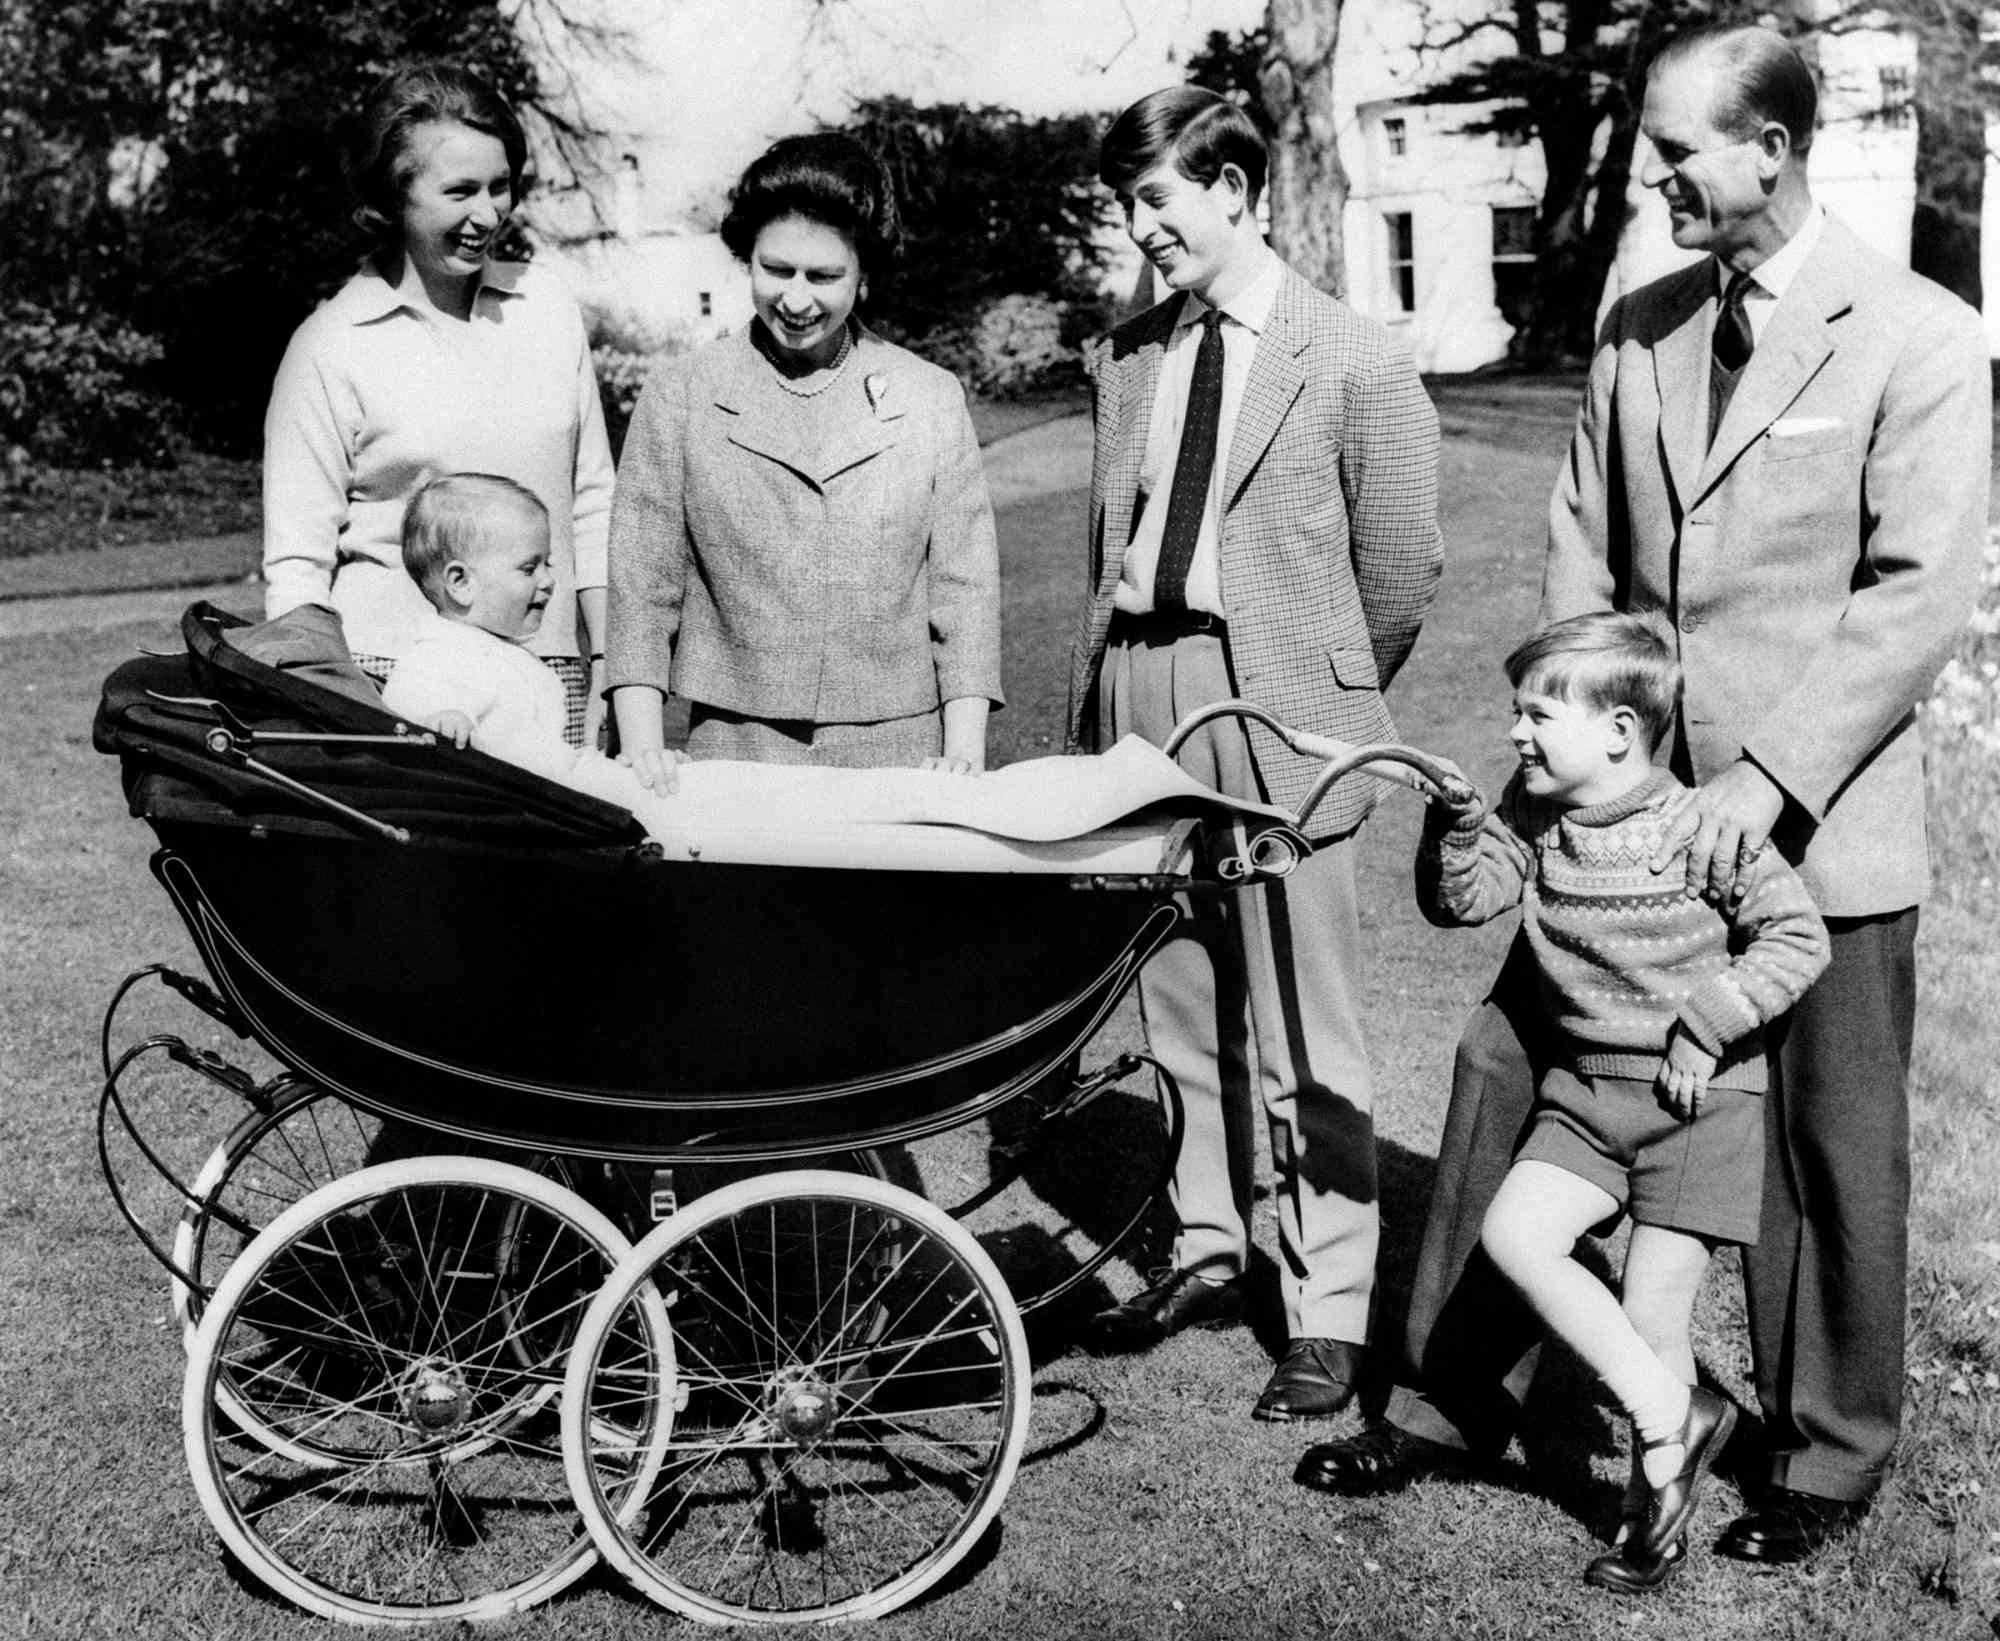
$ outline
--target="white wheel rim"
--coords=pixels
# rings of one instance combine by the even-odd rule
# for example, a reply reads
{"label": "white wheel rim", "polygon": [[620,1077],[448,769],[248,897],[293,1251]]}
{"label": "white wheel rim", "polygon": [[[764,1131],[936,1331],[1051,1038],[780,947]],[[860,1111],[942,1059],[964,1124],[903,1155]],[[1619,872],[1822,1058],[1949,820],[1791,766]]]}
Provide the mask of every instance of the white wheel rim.
{"label": "white wheel rim", "polygon": [[[517,1365],[518,1346],[475,1310],[480,1281],[517,1279],[443,1266],[462,1247],[459,1266],[492,1256],[473,1240],[495,1201],[521,1198],[544,1209],[551,1263],[566,1280],[548,1284],[544,1310],[507,1328],[558,1330],[566,1347],[584,1303],[575,1283],[619,1264],[631,1244],[583,1199],[523,1168],[482,1159],[434,1156],[377,1165],[322,1187],[281,1214],[238,1255],[203,1313],[183,1388],[183,1433],[192,1479],[212,1525],[246,1568],[287,1599],[324,1616],[354,1622],[399,1623],[492,1618],[520,1610],[561,1590],[595,1563],[591,1540],[575,1521],[552,1432],[537,1445],[513,1435],[526,1397],[556,1395],[554,1364],[536,1374]],[[273,1410],[258,1421],[267,1428],[285,1421],[284,1396],[303,1383],[309,1419],[341,1426],[340,1447],[354,1445],[348,1429],[372,1429],[380,1443],[369,1459],[328,1465],[323,1447],[308,1443],[315,1462],[301,1466],[268,1440],[244,1441],[223,1409],[217,1383],[225,1374],[247,1398],[268,1381],[243,1353],[262,1336],[286,1340],[315,1330],[338,1337],[339,1350],[321,1353],[346,1380],[328,1392],[328,1370],[271,1372]],[[339,1239],[394,1233],[442,1188],[475,1193],[463,1240],[447,1225],[398,1268],[339,1256]],[[374,1285],[386,1286],[394,1275],[419,1299],[403,1307],[417,1317],[404,1344],[369,1326]],[[466,1418],[464,1439],[427,1435],[417,1421],[435,1409]],[[306,1320],[269,1336],[271,1311]],[[310,1309],[345,1286],[338,1316]],[[295,1270],[333,1273],[310,1289]],[[286,1343],[263,1354],[280,1360],[295,1353]],[[264,1315],[240,1318],[248,1295]],[[355,1276],[378,1269],[390,1272],[372,1284]]]}
{"label": "white wheel rim", "polygon": [[[563,1446],[571,1487],[600,1552],[641,1590],[678,1613],[709,1623],[821,1621],[879,1616],[913,1599],[952,1569],[998,1515],[1026,1442],[1030,1390],[1027,1351],[1017,1309],[996,1269],[964,1229],[922,1198],[871,1177],[797,1170],[743,1182],[702,1197],[644,1238],[605,1284],[578,1331],[565,1384]],[[659,1469],[674,1491],[659,1522],[629,1488],[608,1497],[594,1445],[605,1424],[585,1412],[612,1396],[597,1376],[603,1341],[635,1294],[651,1293],[667,1306],[683,1401]],[[689,1300],[708,1234],[803,1215],[816,1234],[824,1204],[829,1227],[896,1227],[895,1269],[869,1266],[870,1246],[829,1244],[830,1293],[814,1269],[809,1297],[797,1281],[796,1327],[775,1278],[767,1300],[736,1284],[742,1313],[717,1324],[710,1292]],[[763,1331],[780,1342],[756,1375],[721,1371],[704,1339],[719,1327]],[[880,1518],[887,1548],[861,1543]],[[972,1398],[950,1401],[961,1383],[975,1387]],[[838,1408],[820,1428],[817,1409]]]}

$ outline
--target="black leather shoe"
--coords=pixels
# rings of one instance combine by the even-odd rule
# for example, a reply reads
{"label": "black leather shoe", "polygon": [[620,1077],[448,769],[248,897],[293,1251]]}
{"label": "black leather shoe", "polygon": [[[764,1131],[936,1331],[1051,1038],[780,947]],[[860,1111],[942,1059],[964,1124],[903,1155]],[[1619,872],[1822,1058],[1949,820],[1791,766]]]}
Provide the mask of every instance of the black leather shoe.
{"label": "black leather shoe", "polygon": [[1773,1486],[1756,1507],[1731,1523],[1717,1543],[1718,1552],[1735,1558],[1769,1564],[1789,1564],[1806,1558],[1828,1543],[1850,1532],[1867,1513],[1867,1501],[1841,1501]]}
{"label": "black leather shoe", "polygon": [[1293,1338],[1251,1411],[1254,1419],[1277,1422],[1329,1417],[1344,1409],[1353,1398],[1363,1355],[1362,1347],[1351,1342],[1321,1338]]}
{"label": "black leather shoe", "polygon": [[1220,1327],[1241,1319],[1244,1307],[1240,1281],[1212,1282],[1185,1268],[1158,1273],[1152,1284],[1129,1299],[1096,1313],[1085,1326],[1084,1343],[1088,1349],[1107,1354],[1144,1351],[1183,1329]]}
{"label": "black leather shoe", "polygon": [[1680,1471],[1663,1486],[1653,1488],[1644,1529],[1633,1541],[1639,1559],[1658,1560],[1675,1541],[1682,1538],[1692,1516],[1706,1471],[1711,1468],[1735,1427],[1737,1410],[1731,1401],[1703,1387],[1691,1387],[1689,1409],[1680,1432],[1666,1443],[1647,1444],[1649,1448],[1678,1442],[1684,1450]]}
{"label": "black leather shoe", "polygon": [[1390,1422],[1374,1422],[1357,1435],[1308,1447],[1298,1461],[1293,1480],[1303,1486],[1342,1496],[1357,1497],[1396,1492],[1426,1477],[1460,1474],[1470,1465],[1470,1456],[1461,1449],[1408,1433]]}
{"label": "black leather shoe", "polygon": [[1660,1556],[1648,1556],[1632,1542],[1623,1543],[1591,1560],[1586,1567],[1583,1578],[1587,1584],[1615,1593],[1629,1595],[1645,1593],[1664,1584],[1685,1555],[1685,1538],[1675,1539]]}

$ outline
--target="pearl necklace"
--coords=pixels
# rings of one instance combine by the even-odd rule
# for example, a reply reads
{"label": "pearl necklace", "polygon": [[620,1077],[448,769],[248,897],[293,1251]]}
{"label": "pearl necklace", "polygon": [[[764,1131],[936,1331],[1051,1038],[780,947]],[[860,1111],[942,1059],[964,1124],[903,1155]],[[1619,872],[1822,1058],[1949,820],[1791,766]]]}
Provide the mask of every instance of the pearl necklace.
{"label": "pearl necklace", "polygon": [[781,386],[792,395],[803,398],[818,396],[827,390],[843,373],[854,351],[852,329],[843,329],[840,347],[833,362],[816,373],[810,385],[800,385],[806,378],[796,380],[774,365],[774,371]]}

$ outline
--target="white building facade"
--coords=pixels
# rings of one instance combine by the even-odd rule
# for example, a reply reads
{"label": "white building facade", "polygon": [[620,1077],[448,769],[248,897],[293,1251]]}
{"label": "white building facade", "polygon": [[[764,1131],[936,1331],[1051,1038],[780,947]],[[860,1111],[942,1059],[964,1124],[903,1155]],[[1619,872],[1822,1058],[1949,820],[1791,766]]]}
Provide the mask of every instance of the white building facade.
{"label": "white building facade", "polygon": [[[1449,70],[1450,61],[1427,58],[1416,49],[1411,0],[1350,0],[1335,79],[1343,101],[1339,138],[1352,185],[1343,220],[1351,302],[1404,338],[1422,370],[1445,373],[1473,370],[1503,359],[1512,330],[1504,315],[1510,286],[1535,277],[1530,237],[1545,175],[1539,146],[1464,131],[1480,109],[1412,104],[1410,89]],[[1872,33],[1819,37],[1810,48],[1822,79],[1821,124],[1808,160],[1815,197],[1865,240],[1898,260],[1908,260],[1914,196],[1915,119],[1906,102],[1915,53],[1907,37]],[[1665,206],[1638,179],[1647,153],[1642,139],[1634,161],[1628,224],[1598,309],[1688,259],[1670,240]],[[2000,231],[1984,235],[1984,283],[2000,296]],[[1988,163],[1985,220],[2000,224],[2000,166]],[[2000,300],[1987,301],[1988,342],[2000,357]]]}

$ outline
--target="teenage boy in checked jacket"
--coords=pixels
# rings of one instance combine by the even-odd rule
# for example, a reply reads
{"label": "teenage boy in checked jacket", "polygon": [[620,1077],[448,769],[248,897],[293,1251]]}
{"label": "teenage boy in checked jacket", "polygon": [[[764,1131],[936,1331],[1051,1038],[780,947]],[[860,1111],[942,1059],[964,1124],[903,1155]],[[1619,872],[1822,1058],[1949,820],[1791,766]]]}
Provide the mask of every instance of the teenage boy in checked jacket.
{"label": "teenage boy in checked jacket", "polygon": [[[1121,201],[1129,233],[1173,294],[1099,343],[1092,359],[1096,439],[1090,507],[1090,586],[1073,647],[1068,740],[1086,750],[1135,732],[1157,745],[1186,713],[1220,698],[1244,696],[1296,728],[1358,742],[1392,735],[1381,693],[1410,653],[1442,568],[1435,515],[1438,423],[1410,361],[1383,329],[1305,283],[1266,246],[1255,219],[1268,161],[1254,125],[1222,96],[1179,86],[1144,97],[1115,120],[1102,145],[1099,176]],[[1188,1120],[1171,1198],[1180,1224],[1171,1267],[1150,1287],[1092,1319],[1098,1349],[1142,1349],[1185,1327],[1226,1323],[1242,1313],[1256,1114],[1261,1106],[1274,1155],[1287,1349],[1252,1412],[1276,1420],[1331,1416],[1351,1398],[1368,1329],[1378,1225],[1370,1075],[1361,1035],[1354,840],[1374,795],[1363,779],[1338,787],[1309,819],[1315,851],[1290,878],[1198,904],[1139,978],[1148,1045],[1178,1083]],[[1232,719],[1196,735],[1179,756],[1188,771],[1230,795],[1297,805],[1317,768]]]}

